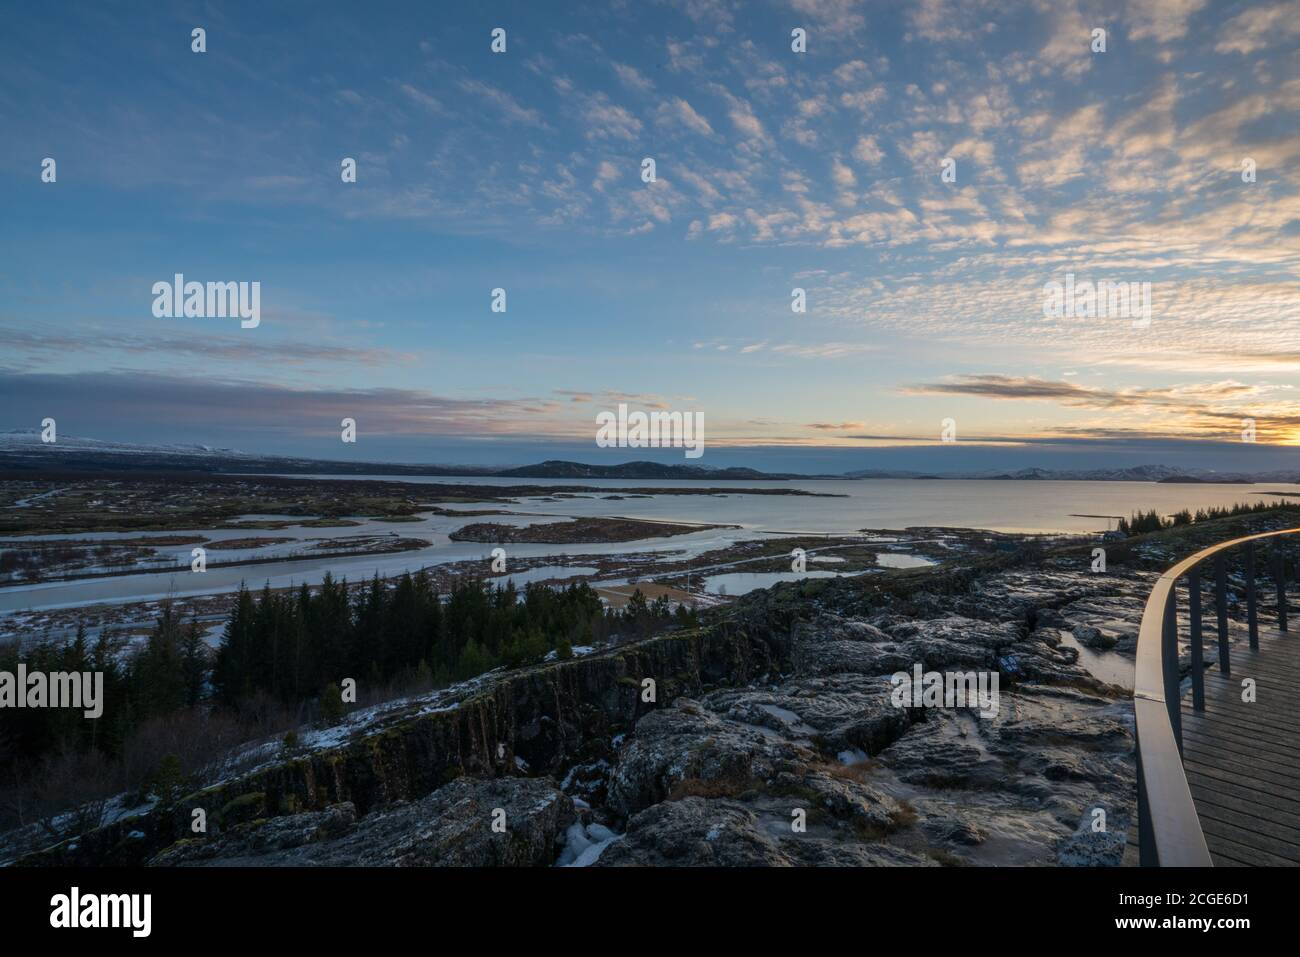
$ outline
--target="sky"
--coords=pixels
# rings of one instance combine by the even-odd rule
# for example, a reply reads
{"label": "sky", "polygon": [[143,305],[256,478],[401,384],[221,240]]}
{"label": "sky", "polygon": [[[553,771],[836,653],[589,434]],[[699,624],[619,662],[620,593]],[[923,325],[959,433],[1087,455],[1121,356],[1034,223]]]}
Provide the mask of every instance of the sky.
{"label": "sky", "polygon": [[[1300,9],[1292,2],[996,0],[853,3],[846,0],[605,0],[599,3],[176,3],[165,14],[138,3],[21,4],[7,10],[0,58],[0,429],[37,428],[48,415],[62,434],[148,443],[195,443],[342,459],[518,464],[554,457],[604,463],[639,458],[775,469],[1091,467],[1161,463],[1224,469],[1300,466]],[[702,416],[706,454],[596,447],[596,415],[619,405]],[[260,282],[261,322],[251,329],[228,317],[156,317],[152,286],[179,273],[192,282]],[[1045,314],[1049,288],[1070,282],[1150,283],[1149,316]],[[340,441],[342,418],[357,421],[357,443]],[[356,182],[340,176],[344,158],[356,160]],[[206,52],[192,50],[194,28],[205,30]],[[493,289],[505,290],[505,312],[493,312]],[[492,51],[493,30],[505,30],[505,52]]]}

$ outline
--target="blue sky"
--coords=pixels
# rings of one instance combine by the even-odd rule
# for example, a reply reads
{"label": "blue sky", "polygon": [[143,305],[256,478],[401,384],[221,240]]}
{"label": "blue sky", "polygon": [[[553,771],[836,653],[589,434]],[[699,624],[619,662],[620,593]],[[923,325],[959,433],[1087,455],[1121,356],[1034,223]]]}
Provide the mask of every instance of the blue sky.
{"label": "blue sky", "polygon": [[[413,4],[178,3],[165,15],[131,3],[24,5],[10,11],[0,45],[0,236],[0,428],[33,427],[50,414],[65,434],[150,442],[194,442],[346,458],[495,462],[555,457],[624,461],[628,451],[595,448],[595,413],[618,404],[703,413],[708,443],[703,464],[817,468],[930,467],[943,418],[955,418],[964,459],[1012,466],[1170,461],[1221,468],[1293,462],[1300,431],[1295,370],[1300,367],[1300,26],[1293,3],[877,2],[684,0],[580,5],[475,3],[468,11]],[[263,321],[154,318],[150,286],[180,271],[191,281],[260,281]],[[1151,325],[1111,317],[1044,319],[1043,286],[1066,277],[1152,284]],[[357,446],[338,443],[340,417],[358,420]],[[1264,450],[1233,441],[1249,416]],[[340,181],[341,158],[357,159],[357,183]],[[489,311],[494,287],[507,289],[507,313]],[[791,313],[792,288],[807,290],[808,312]],[[57,182],[40,181],[42,158],[57,159]],[[193,27],[207,30],[207,53],[191,52]],[[807,54],[791,52],[793,28],[807,30]],[[657,182],[641,182],[642,158],[655,158]],[[494,27],[506,29],[506,53],[489,50]],[[1104,54],[1089,50],[1096,27],[1107,30]],[[941,181],[943,159],[956,160],[956,183]],[[1256,181],[1242,182],[1242,159],[1255,160]]]}

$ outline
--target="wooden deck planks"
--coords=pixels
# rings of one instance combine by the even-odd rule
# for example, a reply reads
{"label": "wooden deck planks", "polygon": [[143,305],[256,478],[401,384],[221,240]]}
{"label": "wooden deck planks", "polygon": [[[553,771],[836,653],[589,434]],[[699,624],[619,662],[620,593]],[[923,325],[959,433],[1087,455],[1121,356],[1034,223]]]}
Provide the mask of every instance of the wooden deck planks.
{"label": "wooden deck planks", "polygon": [[[1231,675],[1225,676],[1212,669],[1205,674],[1206,710],[1194,711],[1189,691],[1182,699],[1185,772],[1209,850],[1216,866],[1300,866],[1300,631],[1283,632],[1261,625],[1258,652],[1241,643],[1232,646]],[[1257,700],[1251,704],[1241,701],[1243,679],[1255,678]],[[1212,641],[1206,641],[1206,661],[1217,660],[1211,652]]]}

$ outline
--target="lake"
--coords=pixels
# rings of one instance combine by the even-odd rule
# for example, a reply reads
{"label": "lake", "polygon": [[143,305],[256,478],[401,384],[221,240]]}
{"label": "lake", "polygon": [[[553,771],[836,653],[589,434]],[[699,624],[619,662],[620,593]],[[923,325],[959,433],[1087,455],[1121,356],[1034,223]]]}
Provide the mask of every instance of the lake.
{"label": "lake", "polygon": [[[210,568],[205,574],[157,573],[0,588],[0,611],[68,607],[90,602],[121,602],[230,591],[246,580],[252,587],[319,583],[326,570],[354,581],[373,574],[390,575],[439,563],[486,557],[492,546],[450,541],[448,533],[472,521],[504,521],[515,524],[566,517],[609,516],[741,526],[620,544],[578,545],[513,545],[509,552],[516,558],[584,554],[664,553],[677,560],[720,548],[741,539],[785,533],[845,535],[864,529],[940,526],[978,528],[1010,532],[1093,532],[1115,527],[1113,519],[1080,516],[1120,516],[1151,507],[1166,514],[1180,510],[1278,499],[1258,494],[1263,491],[1300,492],[1300,486],[1283,484],[1235,485],[1114,482],[971,480],[831,480],[823,481],[713,482],[710,487],[736,490],[717,495],[674,495],[612,499],[599,496],[554,499],[535,497],[499,507],[516,515],[480,517],[432,516],[400,526],[400,535],[428,538],[432,545],[408,552],[347,558],[321,556],[231,568]],[[425,484],[532,485],[543,487],[582,485],[601,490],[644,488],[701,487],[691,481],[454,479],[375,475],[371,476],[307,476],[324,479],[369,478]],[[330,538],[395,528],[370,521],[350,529],[284,529],[271,534],[310,538]],[[739,494],[741,488],[801,489],[846,497],[818,497]],[[77,536],[90,540],[146,532]],[[246,533],[193,531],[216,538]],[[178,549],[178,560],[188,561],[188,549]],[[907,561],[890,556],[881,565]]]}
{"label": "lake", "polygon": [[1259,492],[1280,491],[1300,494],[1300,485],[1281,483],[1251,485],[1184,483],[909,479],[764,481],[672,481],[414,478],[403,476],[315,476],[307,477],[325,479],[369,478],[396,481],[485,485],[587,486],[598,489],[691,487],[796,489],[848,497],[831,499],[796,496],[666,496],[641,499],[570,498],[511,507],[512,511],[558,512],[576,516],[620,515],[632,518],[740,524],[748,528],[781,532],[844,533],[866,528],[904,528],[910,526],[950,526],[1025,533],[1105,531],[1107,519],[1078,516],[1128,516],[1134,511],[1154,508],[1165,515],[1180,510],[1278,499]]}

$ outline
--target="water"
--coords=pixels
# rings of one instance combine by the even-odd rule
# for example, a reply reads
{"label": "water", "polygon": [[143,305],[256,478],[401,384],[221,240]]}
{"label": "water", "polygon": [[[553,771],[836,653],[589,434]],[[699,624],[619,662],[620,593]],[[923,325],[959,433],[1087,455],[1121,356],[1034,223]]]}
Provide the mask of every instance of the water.
{"label": "water", "polygon": [[[301,541],[220,556],[224,559],[276,555],[297,550],[293,558],[262,564],[209,569],[204,573],[175,572],[106,577],[88,581],[0,587],[0,611],[70,607],[86,603],[152,600],[172,595],[201,595],[233,590],[244,580],[252,587],[319,583],[326,570],[353,581],[373,574],[390,575],[446,562],[489,558],[490,544],[452,542],[448,534],[468,522],[484,521],[517,524],[590,516],[611,516],[740,526],[628,543],[563,545],[512,545],[507,549],[513,558],[567,555],[636,554],[678,561],[746,539],[787,532],[837,537],[866,529],[942,526],[981,528],[1010,532],[1091,532],[1113,527],[1114,522],[1080,514],[1123,516],[1152,507],[1163,513],[1271,499],[1257,493],[1267,490],[1300,492],[1300,486],[972,480],[831,480],[786,482],[716,482],[709,485],[734,490],[718,495],[673,495],[613,500],[597,497],[542,501],[536,497],[497,507],[514,514],[479,517],[429,516],[418,522],[398,525],[370,522],[347,528],[291,528],[264,532],[191,530],[209,538],[230,538],[254,534],[307,540],[394,532],[431,541],[428,547],[393,554],[346,558],[303,555]],[[583,485],[597,489],[670,487],[699,488],[701,483],[684,481],[457,479],[365,476],[424,484],[449,483],[490,486],[508,484]],[[745,487],[805,490],[846,496],[820,497],[738,494]],[[883,567],[911,567],[925,562],[915,556],[881,553],[878,560]],[[149,533],[101,533],[78,536],[90,541]],[[177,549],[177,559],[189,565],[188,546]],[[355,480],[357,476],[315,476]],[[809,578],[835,573],[808,572]]]}
{"label": "water", "polygon": [[[860,571],[841,572],[828,570],[807,570],[803,572],[786,571],[770,572],[739,572],[718,574],[706,577],[703,583],[704,591],[715,594],[734,596],[742,595],[754,590],[770,587],[778,583],[815,578],[843,577],[872,573]],[[912,568],[930,566],[937,563],[925,557],[903,553],[879,552],[876,557],[877,566],[884,568]],[[810,555],[808,561],[843,562],[839,557]]]}
{"label": "water", "polygon": [[898,569],[924,567],[936,564],[935,562],[924,557],[910,554],[881,552],[876,555],[876,564],[881,567]]}
{"label": "water", "polygon": [[779,583],[818,578],[832,578],[864,573],[860,572],[844,573],[816,570],[801,572],[741,572],[721,574],[707,577],[704,581],[704,590],[712,594],[734,596],[742,595],[758,589],[767,588]]}
{"label": "water", "polygon": [[1113,651],[1099,651],[1092,649],[1076,640],[1070,632],[1062,629],[1060,633],[1062,643],[1078,652],[1078,664],[1083,667],[1093,676],[1102,681],[1132,690],[1134,683],[1134,662]]}
{"label": "water", "polygon": [[504,586],[508,582],[513,582],[516,588],[522,590],[528,583],[557,579],[569,579],[595,575],[599,570],[594,567],[570,566],[551,566],[541,566],[524,571],[492,577],[486,580],[492,584]]}
{"label": "water", "polygon": [[[750,488],[793,489],[848,496],[842,499],[795,496],[684,495],[610,500],[597,497],[543,502],[524,500],[528,504],[504,508],[578,516],[609,515],[672,521],[736,523],[752,529],[787,532],[844,533],[864,529],[942,526],[977,528],[1015,533],[1104,531],[1116,523],[1088,515],[1127,516],[1137,510],[1154,508],[1163,513],[1243,502],[1278,501],[1259,492],[1276,491],[1300,493],[1300,485],[1281,483],[1256,485],[1181,483],[979,480],[896,480],[700,481],[565,480],[476,478],[464,479],[377,476],[361,477],[421,483],[449,483],[491,486],[525,484],[543,486],[581,485],[602,490],[621,488]],[[354,479],[358,476],[309,476],[322,479]]]}

